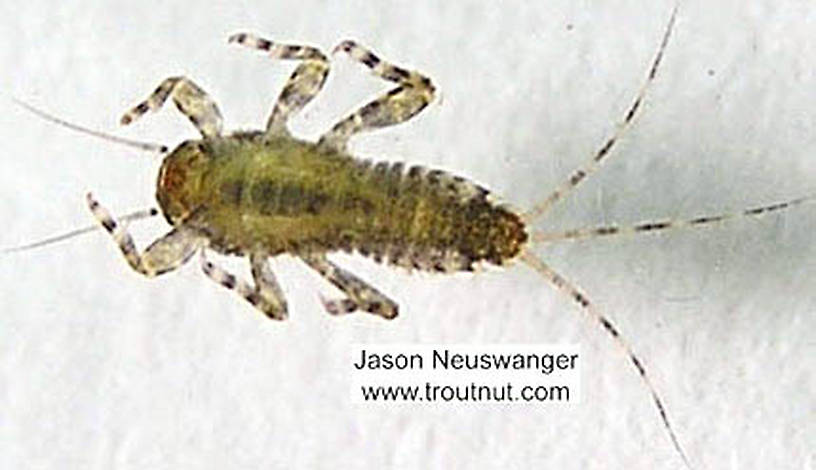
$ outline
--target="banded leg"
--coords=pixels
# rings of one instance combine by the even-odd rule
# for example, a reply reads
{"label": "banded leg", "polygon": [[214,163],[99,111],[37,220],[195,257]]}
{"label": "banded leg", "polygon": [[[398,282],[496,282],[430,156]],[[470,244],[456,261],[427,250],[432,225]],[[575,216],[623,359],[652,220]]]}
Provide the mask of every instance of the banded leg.
{"label": "banded leg", "polygon": [[297,113],[311,101],[322,89],[330,69],[327,57],[318,49],[310,46],[278,44],[271,41],[246,33],[237,33],[229,37],[228,42],[237,44],[267,52],[272,59],[290,59],[303,61],[294,71],[285,85],[275,104],[267,123],[266,133],[271,136],[288,134],[286,123],[289,117]]}
{"label": "banded leg", "polygon": [[147,277],[153,277],[173,270],[184,264],[203,243],[202,239],[190,231],[181,227],[176,228],[154,242],[141,254],[137,251],[133,239],[124,226],[117,223],[106,209],[101,206],[89,192],[87,196],[87,203],[95,218],[112,236],[129,265],[136,271]]}
{"label": "banded leg", "polygon": [[528,252],[522,252],[521,260],[540,274],[554,287],[568,296],[596,323],[604,329],[612,338],[615,343],[624,353],[635,368],[650,394],[664,426],[674,447],[684,462],[687,468],[691,468],[690,463],[669,420],[665,405],[652,382],[642,361],[636,356],[628,342],[622,337],[620,332],[609,319],[598,311],[583,292],[547,265],[543,260]]}
{"label": "banded leg", "polygon": [[300,256],[302,260],[345,294],[347,298],[330,300],[323,299],[324,308],[330,315],[344,315],[360,310],[380,316],[386,319],[394,319],[398,314],[398,305],[379,291],[351,273],[339,267],[327,259],[323,253]]}
{"label": "banded leg", "polygon": [[333,51],[345,51],[353,59],[363,64],[372,70],[374,74],[386,80],[398,83],[397,87],[359,109],[333,126],[330,131],[322,135],[318,144],[336,150],[343,151],[350,137],[355,134],[367,130],[394,125],[406,121],[421,111],[433,100],[435,89],[430,79],[418,72],[406,70],[383,61],[367,49],[348,39],[339,44]]}
{"label": "banded leg", "polygon": [[278,320],[285,320],[288,316],[287,305],[281,289],[273,273],[269,267],[267,256],[259,253],[250,255],[251,269],[255,287],[231,274],[207,260],[204,251],[201,250],[200,258],[202,270],[207,276],[227,289],[234,290],[243,298],[271,319]]}
{"label": "banded leg", "polygon": [[121,119],[121,125],[129,124],[149,111],[158,110],[164,103],[171,96],[176,106],[193,124],[204,137],[214,137],[220,135],[222,128],[222,116],[215,102],[197,85],[186,77],[171,77],[164,80],[147,99],[126,112]]}
{"label": "banded leg", "polygon": [[677,3],[672,12],[656,54],[652,62],[646,79],[613,135],[603,144],[591,159],[572,172],[569,178],[554,190],[548,197],[528,211],[522,215],[526,223],[530,223],[544,214],[554,205],[561,200],[589,176],[598,170],[615,145],[630,128],[642,105],[649,87],[655,78],[673,29],[679,4]]}

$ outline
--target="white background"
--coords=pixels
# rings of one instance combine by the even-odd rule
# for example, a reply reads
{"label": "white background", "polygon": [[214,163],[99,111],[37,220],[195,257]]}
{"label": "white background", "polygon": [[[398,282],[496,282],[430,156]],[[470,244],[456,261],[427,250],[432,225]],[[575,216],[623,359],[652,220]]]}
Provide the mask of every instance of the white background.
{"label": "white background", "polygon": [[[403,314],[393,323],[362,315],[337,320],[322,313],[316,292],[335,293],[290,257],[274,263],[290,303],[290,321],[272,323],[202,275],[195,262],[158,280],[145,280],[131,272],[106,234],[98,233],[47,248],[0,258],[0,468],[53,468],[278,468],[407,469],[430,468],[682,468],[642,383],[602,330],[581,319],[577,308],[522,264],[473,276],[410,275],[354,257],[337,258],[400,302]],[[16,96],[76,122],[129,137],[174,144],[197,133],[171,106],[123,130],[117,118],[168,76],[186,73],[217,99],[229,128],[260,128],[293,65],[272,62],[254,52],[225,44],[229,34],[246,29],[276,40],[308,42],[328,50],[344,38],[356,38],[389,60],[425,71],[441,89],[442,99],[409,124],[355,139],[352,149],[361,156],[405,160],[451,170],[490,187],[517,208],[530,207],[593,153],[614,127],[640,85],[668,17],[672,2],[543,1],[511,4],[448,2],[178,2],[173,6],[139,6],[134,2],[4,2],[2,8],[0,131],[1,246],[14,245],[93,222],[82,199],[90,189],[116,214],[152,205],[159,158],[58,128],[15,106],[9,97]],[[810,205],[759,220],[745,220],[706,230],[565,244],[535,250],[586,291],[600,309],[614,319],[648,366],[695,468],[814,468],[816,434],[814,308],[816,206]],[[811,1],[724,1],[685,1],[664,63],[640,119],[601,172],[536,227],[551,229],[735,210],[816,193],[816,76],[816,12]],[[363,407],[351,404],[347,393],[350,343],[581,343],[583,359],[582,405],[574,407]],[[387,88],[358,65],[338,56],[324,92],[292,126],[299,135],[313,139],[346,112]],[[142,246],[168,229],[159,219],[133,228]]]}

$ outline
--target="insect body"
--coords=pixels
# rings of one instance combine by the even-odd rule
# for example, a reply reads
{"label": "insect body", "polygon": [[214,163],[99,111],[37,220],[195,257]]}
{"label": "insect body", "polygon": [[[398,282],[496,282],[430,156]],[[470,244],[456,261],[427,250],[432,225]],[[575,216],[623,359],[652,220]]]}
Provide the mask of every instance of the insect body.
{"label": "insect body", "polygon": [[[269,138],[262,133],[240,133],[226,137],[184,142],[164,160],[159,176],[157,198],[168,221],[191,237],[206,238],[209,248],[227,254],[274,256],[283,253],[296,253],[308,260],[314,260],[317,254],[335,250],[355,251],[408,268],[446,272],[472,269],[474,263],[485,261],[500,264],[518,254],[527,237],[523,224],[517,215],[488,201],[488,192],[463,179],[417,166],[405,169],[401,163],[372,163],[358,160],[336,150],[282,136]],[[346,305],[391,318],[397,314],[397,304],[372,301]],[[285,312],[263,310],[275,319]]]}
{"label": "insect body", "polygon": [[171,97],[203,135],[203,139],[183,142],[164,159],[158,179],[157,198],[166,219],[175,228],[140,254],[126,231],[89,195],[89,204],[100,223],[113,234],[130,265],[143,275],[154,276],[177,268],[196,251],[208,248],[223,253],[249,256],[255,285],[248,285],[204,259],[203,271],[226,287],[233,288],[272,319],[286,318],[286,303],[266,258],[283,253],[295,254],[345,293],[346,298],[324,304],[332,315],[361,310],[392,319],[398,314],[397,304],[369,285],[330,262],[324,254],[337,250],[356,251],[409,268],[447,272],[472,269],[477,262],[500,264],[518,255],[528,237],[520,216],[490,201],[486,190],[462,178],[436,170],[356,160],[345,152],[347,139],[359,131],[399,123],[418,113],[433,97],[434,89],[428,77],[386,63],[352,41],[343,42],[335,49],[345,51],[381,76],[400,85],[335,125],[317,144],[291,138],[285,126],[286,118],[307,104],[321,88],[328,72],[328,62],[321,52],[311,47],[280,45],[242,33],[229,40],[269,52],[273,57],[304,60],[290,78],[276,104],[265,132],[240,132],[222,137],[220,110],[198,86],[185,77],[167,78],[146,101],[136,106],[121,119],[125,125]]}

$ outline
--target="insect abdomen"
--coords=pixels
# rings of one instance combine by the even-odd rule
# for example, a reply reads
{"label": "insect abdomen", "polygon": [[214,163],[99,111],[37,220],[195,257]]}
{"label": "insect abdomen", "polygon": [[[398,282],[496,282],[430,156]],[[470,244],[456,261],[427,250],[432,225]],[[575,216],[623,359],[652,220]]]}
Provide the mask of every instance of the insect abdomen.
{"label": "insect abdomen", "polygon": [[[488,201],[488,191],[466,180],[440,171],[415,166],[405,170],[404,164],[382,162],[375,164],[319,149],[313,144],[287,139],[263,142],[229,137],[220,142],[210,143],[208,165],[197,184],[184,186],[198,195],[163,194],[160,178],[159,199],[200,200],[187,211],[196,215],[188,222],[206,234],[213,249],[226,253],[244,253],[260,249],[270,254],[336,251],[358,251],[375,259],[417,269],[443,271],[469,270],[475,262],[483,261],[498,264],[516,255],[527,238],[523,224],[517,215]],[[174,181],[173,191],[184,185]]]}
{"label": "insect abdomen", "polygon": [[489,201],[489,192],[469,181],[439,170],[430,170],[414,165],[404,172],[402,164],[380,162],[369,168],[371,182],[382,187],[391,205],[370,230],[370,236],[361,240],[357,249],[363,253],[372,255],[375,259],[386,258],[393,263],[411,268],[438,271],[470,270],[476,262],[484,261],[499,265],[518,254],[527,237],[523,224],[516,214]]}

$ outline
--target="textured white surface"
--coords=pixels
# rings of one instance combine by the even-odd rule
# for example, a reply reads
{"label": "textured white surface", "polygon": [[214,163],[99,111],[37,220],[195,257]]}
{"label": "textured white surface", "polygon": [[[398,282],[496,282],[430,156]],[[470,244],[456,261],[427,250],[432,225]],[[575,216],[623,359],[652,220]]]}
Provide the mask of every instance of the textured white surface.
{"label": "textured white surface", "polygon": [[[402,317],[389,323],[362,315],[337,321],[322,313],[315,293],[332,291],[290,258],[275,263],[290,302],[291,321],[271,323],[202,275],[195,263],[153,282],[135,276],[102,233],[0,260],[0,468],[350,468],[682,468],[635,372],[601,330],[580,319],[575,308],[523,266],[476,276],[411,276],[355,258],[341,260],[402,303]],[[672,2],[534,2],[505,6],[470,3],[304,2],[176,2],[176,6],[138,6],[132,2],[92,2],[58,7],[39,1],[2,5],[1,89],[73,121],[126,136],[173,144],[196,133],[171,107],[119,131],[116,119],[167,76],[183,73],[197,81],[218,101],[229,129],[260,127],[292,67],[225,43],[228,34],[247,29],[273,39],[308,42],[328,50],[343,38],[357,38],[387,59],[426,71],[442,91],[443,99],[409,124],[356,139],[353,148],[361,155],[419,162],[472,177],[523,209],[542,197],[601,144],[637,90],[665,25]],[[813,468],[816,437],[814,309],[816,207],[812,205],[761,220],[744,221],[709,230],[561,245],[536,251],[581,287],[619,326],[648,366],[696,468]],[[812,1],[685,1],[670,48],[642,116],[602,171],[538,226],[557,229],[666,216],[692,216],[788,199],[814,193],[816,18]],[[361,342],[498,343],[581,342],[584,360],[583,404],[575,407],[362,407],[349,404],[348,345]],[[5,100],[0,100],[2,247],[91,223],[82,196],[91,189],[115,214],[150,205],[159,159],[49,125]],[[341,115],[386,87],[341,56],[323,93],[293,125],[302,136],[315,137]],[[166,230],[160,220],[134,228],[142,245]]]}

